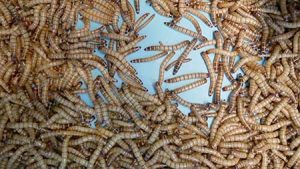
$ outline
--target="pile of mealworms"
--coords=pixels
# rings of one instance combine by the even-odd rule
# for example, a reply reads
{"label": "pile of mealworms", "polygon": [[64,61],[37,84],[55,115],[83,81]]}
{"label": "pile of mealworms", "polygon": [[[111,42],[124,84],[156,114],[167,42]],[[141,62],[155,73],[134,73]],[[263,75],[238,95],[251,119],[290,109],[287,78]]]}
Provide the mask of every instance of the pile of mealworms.
{"label": "pile of mealworms", "polygon": [[[140,31],[156,17],[142,11],[139,0],[135,0],[133,5],[127,0],[114,1],[106,0],[0,0],[0,158],[0,169],[30,168],[90,168],[127,168],[175,168],[179,169],[208,168],[260,168],[265,169],[300,168],[300,98],[300,0],[247,0],[229,1],[213,0],[209,2],[190,0],[148,0],[156,12],[172,19],[164,25],[191,37],[191,39],[168,45],[161,43],[146,47],[144,51],[158,51],[153,56],[137,58],[127,62],[127,57],[141,49],[138,45],[147,35],[140,35]],[[156,94],[150,94],[139,78],[134,64],[153,61],[163,57],[159,70],[158,81],[154,83]],[[206,64],[208,72],[195,72],[165,79],[165,72],[173,69],[173,76],[181,71],[181,67],[193,59],[188,57],[193,50],[198,51]],[[192,103],[182,98],[180,94],[205,84],[209,80],[208,96],[213,96],[213,102],[208,104]],[[214,39],[210,40],[202,34],[201,21],[209,27],[217,26],[218,30],[214,32]],[[175,83],[189,80],[197,80],[188,84],[171,90],[163,87],[163,83]],[[185,18],[194,25],[195,31],[178,25]],[[182,113],[178,105],[186,106],[191,110],[187,116]],[[221,97],[221,91],[231,91],[228,101]],[[85,103],[79,95],[87,95],[92,104]],[[91,30],[92,21],[100,24],[99,28]],[[177,60],[171,61],[180,50],[184,49]],[[76,27],[78,20],[82,20],[83,28]],[[230,85],[224,86],[225,77],[230,80]],[[96,120],[95,127],[89,126],[92,120]],[[214,118],[210,126],[207,121],[210,117]],[[117,79],[123,81],[121,86],[117,86]],[[95,52],[99,52],[105,56],[100,58]],[[95,77],[92,71],[101,73]],[[237,74],[240,69],[243,73]]]}

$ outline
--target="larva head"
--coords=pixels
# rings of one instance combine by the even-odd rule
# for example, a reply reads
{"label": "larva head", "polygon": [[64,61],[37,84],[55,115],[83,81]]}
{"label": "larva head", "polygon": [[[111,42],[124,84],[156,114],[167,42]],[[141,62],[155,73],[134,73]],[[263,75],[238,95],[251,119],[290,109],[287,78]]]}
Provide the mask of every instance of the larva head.
{"label": "larva head", "polygon": [[165,25],[171,27],[175,24],[172,23],[170,22],[164,22]]}

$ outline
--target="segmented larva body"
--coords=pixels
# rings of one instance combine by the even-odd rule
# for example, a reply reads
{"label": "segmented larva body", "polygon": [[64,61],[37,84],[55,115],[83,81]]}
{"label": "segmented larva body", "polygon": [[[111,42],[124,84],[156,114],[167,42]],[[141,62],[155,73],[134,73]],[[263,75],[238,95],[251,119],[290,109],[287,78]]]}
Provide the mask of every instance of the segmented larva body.
{"label": "segmented larva body", "polygon": [[175,54],[175,52],[172,52],[168,54],[163,61],[160,66],[159,74],[159,78],[158,83],[160,85],[163,83],[164,75],[165,68],[167,64]]}
{"label": "segmented larva body", "polygon": [[202,57],[206,64],[208,71],[208,72],[210,76],[210,82],[209,93],[208,91],[210,97],[211,95],[212,97],[212,93],[213,94],[216,83],[216,79],[214,71],[213,66],[209,57],[208,53],[204,52],[205,53],[201,53]]}
{"label": "segmented larva body", "polygon": [[191,74],[186,74],[175,77],[168,79],[167,79],[163,82],[170,83],[175,83],[181,81],[193,79],[206,78],[210,77],[209,76],[209,74],[207,73],[189,73]]}
{"label": "segmented larva body", "polygon": [[191,52],[197,41],[196,39],[193,39],[188,45],[185,49],[181,55],[178,59],[178,60],[175,65],[173,71],[173,75],[177,73],[178,72],[180,68],[183,63],[183,60],[187,58],[190,52]]}
{"label": "segmented larva body", "polygon": [[207,41],[207,38],[203,36],[202,35],[185,28],[174,24],[172,23],[165,22],[164,24],[173,29],[177,31],[181,32],[190,36],[199,40],[203,42]]}
{"label": "segmented larva body", "polygon": [[170,45],[166,45],[150,46],[145,48],[144,50],[147,51],[175,51],[182,48],[186,46],[190,43],[188,40],[184,40],[186,41],[179,42],[178,44]]}

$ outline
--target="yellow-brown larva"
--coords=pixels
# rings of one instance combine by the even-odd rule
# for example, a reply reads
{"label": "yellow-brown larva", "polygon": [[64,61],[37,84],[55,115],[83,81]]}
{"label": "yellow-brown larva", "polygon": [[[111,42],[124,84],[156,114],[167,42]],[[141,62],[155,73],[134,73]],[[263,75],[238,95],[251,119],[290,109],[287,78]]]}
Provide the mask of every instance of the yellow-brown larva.
{"label": "yellow-brown larva", "polygon": [[178,60],[175,65],[173,71],[173,75],[174,75],[178,72],[180,68],[183,63],[183,60],[187,58],[190,52],[191,52],[197,41],[197,39],[193,39],[187,46],[178,59]]}
{"label": "yellow-brown larva", "polygon": [[184,47],[190,43],[188,40],[184,40],[186,41],[183,41],[173,45],[166,45],[150,46],[145,48],[144,50],[147,51],[175,51]]}
{"label": "yellow-brown larva", "polygon": [[192,83],[188,84],[184,86],[182,86],[178,88],[173,89],[171,92],[175,94],[178,94],[192,89],[202,85],[206,83],[208,81],[205,79],[202,79],[198,80]]}
{"label": "yellow-brown larva", "polygon": [[202,35],[185,28],[174,24],[172,23],[165,22],[164,24],[169,27],[177,31],[181,32],[190,36],[203,42],[207,41],[207,38]]}
{"label": "yellow-brown larva", "polygon": [[163,83],[164,75],[165,68],[167,64],[175,54],[175,52],[172,52],[168,54],[163,61],[160,66],[159,77],[158,84],[161,85]]}
{"label": "yellow-brown larva", "polygon": [[131,60],[130,62],[133,63],[138,63],[149,62],[160,58],[166,55],[168,53],[166,52],[163,52],[156,54],[150,57],[143,58],[139,58]]}

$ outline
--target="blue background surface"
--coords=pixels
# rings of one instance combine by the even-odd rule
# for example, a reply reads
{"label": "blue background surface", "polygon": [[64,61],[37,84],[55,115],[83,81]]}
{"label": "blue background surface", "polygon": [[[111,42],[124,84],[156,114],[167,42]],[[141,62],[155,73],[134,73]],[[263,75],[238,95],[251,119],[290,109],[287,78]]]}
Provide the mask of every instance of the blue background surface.
{"label": "blue background surface", "polygon": [[[180,42],[184,40],[192,40],[192,38],[174,30],[164,25],[164,22],[168,22],[172,20],[171,19],[160,15],[154,11],[154,9],[147,3],[143,0],[141,0],[140,5],[141,10],[139,15],[136,15],[136,19],[145,13],[151,13],[148,17],[153,14],[155,14],[155,17],[149,25],[138,33],[141,35],[147,35],[147,38],[137,45],[141,46],[141,50],[133,54],[129,55],[126,59],[129,61],[136,58],[148,57],[160,52],[145,52],[144,48],[151,45],[158,45],[160,40],[163,44],[174,44]],[[159,71],[159,67],[163,59],[163,58],[151,62],[143,63],[135,63],[131,64],[136,68],[139,77],[143,82],[145,87],[148,88],[150,93],[155,93],[153,85],[158,79]],[[193,51],[189,54],[189,58],[193,61],[183,64],[178,73],[174,76],[190,73],[199,72],[207,72],[205,64],[200,54],[203,50],[214,47],[212,46],[198,50]],[[209,78],[206,84],[194,89],[180,94],[182,98],[195,103],[207,103],[212,101],[212,97],[208,97]],[[202,29],[202,34],[209,39],[213,39],[213,31],[218,30],[215,28],[210,28],[203,23],[202,21],[195,17],[199,22]],[[192,82],[196,80],[190,80],[174,84],[163,83],[163,89],[172,89]],[[194,27],[191,22],[183,18],[178,25],[182,26],[191,30],[196,31]],[[165,73],[165,79],[173,77],[172,69]],[[176,54],[171,61],[172,61],[178,58],[184,49],[176,51]],[[223,100],[228,98],[229,92],[222,91],[222,95],[221,96]],[[81,95],[82,99],[92,106],[87,95]],[[182,110],[185,114],[189,113],[189,109],[183,106],[179,106],[180,110]],[[92,23],[91,26],[91,30],[95,29],[100,27],[100,24]],[[230,84],[229,81],[224,77],[223,86]],[[96,53],[102,58],[104,54],[98,51]],[[93,74],[94,77],[101,73],[94,71]],[[82,24],[80,21],[77,26],[78,28],[82,28]],[[203,12],[203,14],[209,18],[207,13]],[[121,81],[119,80],[117,86],[120,86]],[[209,58],[213,59],[212,54]]]}

